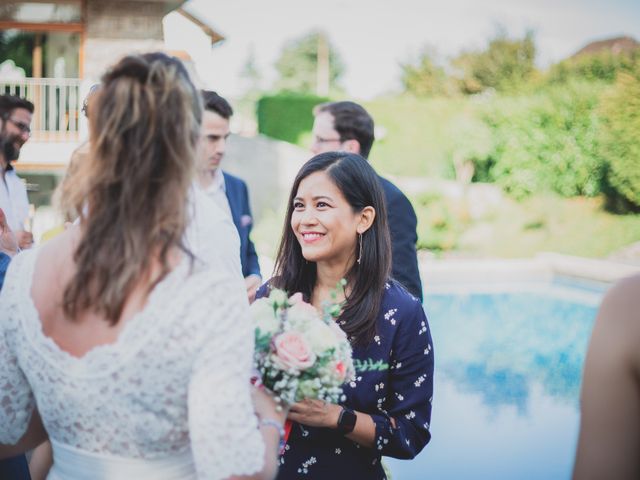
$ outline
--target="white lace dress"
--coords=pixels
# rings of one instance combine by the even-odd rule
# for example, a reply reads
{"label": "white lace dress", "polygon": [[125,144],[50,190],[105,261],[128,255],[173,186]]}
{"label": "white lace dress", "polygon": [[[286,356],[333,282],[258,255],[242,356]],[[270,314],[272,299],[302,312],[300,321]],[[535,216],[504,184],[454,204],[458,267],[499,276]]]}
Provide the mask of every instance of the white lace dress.
{"label": "white lace dress", "polygon": [[0,444],[15,444],[26,430],[33,411],[37,407],[53,447],[54,463],[48,479],[120,479],[159,480],[199,478],[214,479],[256,472],[262,467],[264,447],[253,412],[248,381],[253,348],[253,336],[249,321],[246,295],[241,280],[214,273],[211,268],[196,267],[192,270],[186,259],[154,289],[145,308],[127,323],[115,343],[96,347],[80,358],[69,355],[43,334],[41,323],[30,294],[33,273],[38,249],[16,255],[10,266],[0,301]]}

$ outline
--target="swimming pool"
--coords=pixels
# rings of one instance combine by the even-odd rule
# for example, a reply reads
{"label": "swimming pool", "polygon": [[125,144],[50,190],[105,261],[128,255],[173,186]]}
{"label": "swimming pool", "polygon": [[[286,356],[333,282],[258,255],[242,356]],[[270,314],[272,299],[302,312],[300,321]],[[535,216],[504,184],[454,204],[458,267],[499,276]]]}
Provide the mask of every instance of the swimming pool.
{"label": "swimming pool", "polygon": [[438,479],[519,479],[567,480],[571,476],[579,426],[578,403],[582,368],[593,323],[604,289],[602,285],[586,284],[557,278],[550,282],[482,285],[459,285],[427,291],[424,302],[434,341],[436,365],[432,422],[432,440],[422,453],[412,461],[385,459],[394,480]]}

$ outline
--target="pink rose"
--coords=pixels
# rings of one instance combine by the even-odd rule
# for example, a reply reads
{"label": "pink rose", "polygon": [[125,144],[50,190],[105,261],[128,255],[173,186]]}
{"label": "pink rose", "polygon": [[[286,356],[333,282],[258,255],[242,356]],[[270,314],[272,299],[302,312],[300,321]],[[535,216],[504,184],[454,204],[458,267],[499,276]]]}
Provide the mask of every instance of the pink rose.
{"label": "pink rose", "polygon": [[343,381],[346,379],[346,375],[347,371],[346,367],[344,363],[340,361],[338,361],[335,365],[335,371],[337,378]]}
{"label": "pink rose", "polygon": [[284,332],[276,337],[273,342],[275,349],[275,355],[274,362],[280,367],[284,369],[304,370],[312,366],[316,359],[315,355],[310,346],[303,336],[297,332]]}

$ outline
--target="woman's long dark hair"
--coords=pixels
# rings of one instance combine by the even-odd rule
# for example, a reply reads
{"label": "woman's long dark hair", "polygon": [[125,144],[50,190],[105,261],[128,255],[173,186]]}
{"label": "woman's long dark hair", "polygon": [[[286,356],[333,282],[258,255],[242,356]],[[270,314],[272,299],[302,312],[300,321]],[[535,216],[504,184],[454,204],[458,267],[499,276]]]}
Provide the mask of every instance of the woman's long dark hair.
{"label": "woman's long dark hair", "polygon": [[277,254],[273,286],[285,290],[290,293],[300,292],[309,297],[315,285],[317,272],[315,262],[308,262],[304,259],[300,245],[290,225],[294,209],[293,204],[301,181],[315,172],[323,171],[331,178],[356,214],[368,206],[375,208],[375,218],[373,224],[362,236],[362,250],[356,249],[357,255],[361,257],[361,263],[354,262],[345,277],[350,291],[338,323],[352,340],[354,344],[364,345],[371,342],[376,332],[376,321],[391,265],[391,250],[384,194],[374,170],[365,159],[358,155],[342,152],[328,152],[313,157],[302,167],[295,179],[291,190],[281,242]]}

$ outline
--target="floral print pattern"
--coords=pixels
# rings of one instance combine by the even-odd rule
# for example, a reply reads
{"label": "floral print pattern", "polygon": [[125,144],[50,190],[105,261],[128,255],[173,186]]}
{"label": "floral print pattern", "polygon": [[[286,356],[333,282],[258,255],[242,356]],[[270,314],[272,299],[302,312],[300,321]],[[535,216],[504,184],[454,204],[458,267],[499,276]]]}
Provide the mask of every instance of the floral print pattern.
{"label": "floral print pattern", "polygon": [[[354,363],[356,367],[356,379],[345,386],[345,406],[371,415],[376,427],[374,448],[368,448],[351,441],[335,429],[308,427],[294,423],[287,446],[282,456],[278,479],[285,480],[311,477],[315,480],[346,478],[380,480],[386,479],[380,456],[409,459],[418,454],[430,440],[431,405],[434,363],[433,346],[427,319],[420,302],[397,283],[392,281],[386,285],[378,319],[376,336],[368,346],[354,348]],[[266,290],[263,285],[258,295],[264,295]]]}

